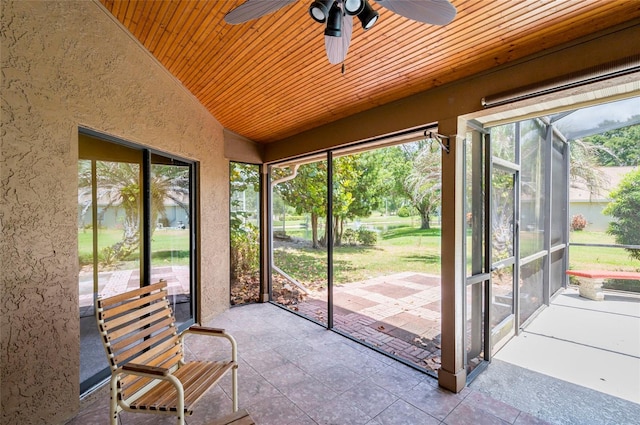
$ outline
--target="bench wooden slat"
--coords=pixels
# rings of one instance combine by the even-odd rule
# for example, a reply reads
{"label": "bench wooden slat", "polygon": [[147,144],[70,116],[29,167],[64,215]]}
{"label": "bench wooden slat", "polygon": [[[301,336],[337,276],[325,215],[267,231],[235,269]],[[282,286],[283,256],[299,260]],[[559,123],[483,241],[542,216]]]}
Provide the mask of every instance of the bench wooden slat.
{"label": "bench wooden slat", "polygon": [[[233,362],[224,363],[218,362],[192,362],[179,369],[174,375],[182,382],[185,389],[185,413],[190,415],[192,411],[191,406],[197,402],[202,396],[202,395],[234,366]],[[176,411],[177,407],[177,393],[174,388],[170,383],[165,381],[157,385],[151,390],[136,400],[131,406],[137,409],[145,410]]]}
{"label": "bench wooden slat", "polygon": [[[208,369],[207,367],[206,375],[197,377],[198,379],[194,381],[189,385],[187,393],[185,395],[185,401],[190,405],[195,404],[204,394],[208,389],[210,387],[219,381],[226,373],[228,371],[236,365],[232,362],[214,362]],[[203,377],[208,377],[208,379],[203,379]]]}
{"label": "bench wooden slat", "polygon": [[119,353],[115,357],[115,361],[118,363],[122,363],[134,358],[139,354],[144,353],[147,349],[164,342],[167,338],[171,338],[172,336],[176,336],[175,329],[169,328],[161,332],[148,339],[143,341],[127,350]]}
{"label": "bench wooden slat", "polygon": [[567,270],[565,274],[570,275],[594,279],[607,279],[640,280],[640,272],[607,271],[599,270]]}
{"label": "bench wooden slat", "polygon": [[117,352],[123,349],[137,341],[141,341],[148,337],[152,337],[154,333],[160,331],[161,329],[169,327],[173,321],[171,317],[167,317],[162,321],[157,323],[151,326],[146,326],[142,327],[138,333],[132,333],[127,337],[120,339],[116,342],[112,342],[112,349]]}
{"label": "bench wooden slat", "polygon": [[139,320],[147,315],[151,315],[159,311],[164,313],[166,316],[169,312],[165,311],[168,306],[168,302],[166,300],[163,302],[157,302],[145,307],[137,309],[123,315],[104,322],[103,326],[106,331],[115,330],[124,325],[131,323],[136,324]]}
{"label": "bench wooden slat", "polygon": [[162,281],[160,282],[146,286],[106,298],[99,298],[97,301],[99,308],[107,308],[113,305],[129,299],[147,295],[156,291],[162,291],[166,286],[166,282]]}
{"label": "bench wooden slat", "polygon": [[149,303],[156,302],[165,298],[166,294],[163,292],[159,292],[143,297],[126,301],[121,304],[111,308],[103,311],[102,316],[104,320],[108,320],[126,311],[130,310],[134,310]]}
{"label": "bench wooden slat", "polygon": [[139,330],[158,321],[162,320],[165,318],[172,318],[172,316],[168,316],[164,310],[158,310],[156,313],[145,317],[141,317],[138,321],[134,322],[127,326],[114,330],[110,330],[108,334],[109,338],[109,341],[114,341],[119,339],[128,334]]}
{"label": "bench wooden slat", "polygon": [[[162,346],[156,347],[133,360],[132,363],[138,363],[170,369],[174,368],[182,357],[182,348],[178,343],[172,347],[167,343],[168,348]],[[146,378],[133,375],[127,375],[121,379],[122,391],[126,398],[134,394],[145,386]]]}

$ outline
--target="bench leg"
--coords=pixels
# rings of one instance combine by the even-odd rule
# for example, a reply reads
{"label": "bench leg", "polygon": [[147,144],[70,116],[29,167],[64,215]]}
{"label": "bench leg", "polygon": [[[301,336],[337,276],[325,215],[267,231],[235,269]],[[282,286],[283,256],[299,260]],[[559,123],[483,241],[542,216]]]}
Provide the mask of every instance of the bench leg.
{"label": "bench leg", "polygon": [[238,391],[237,370],[237,366],[232,369],[232,394],[233,412],[237,412],[238,410]]}
{"label": "bench leg", "polygon": [[116,377],[112,376],[110,384],[110,425],[117,425],[118,419],[118,412],[119,412],[117,400],[117,384]]}
{"label": "bench leg", "polygon": [[603,279],[580,278],[579,295],[586,298],[593,300],[600,301],[604,300],[604,294],[602,291]]}

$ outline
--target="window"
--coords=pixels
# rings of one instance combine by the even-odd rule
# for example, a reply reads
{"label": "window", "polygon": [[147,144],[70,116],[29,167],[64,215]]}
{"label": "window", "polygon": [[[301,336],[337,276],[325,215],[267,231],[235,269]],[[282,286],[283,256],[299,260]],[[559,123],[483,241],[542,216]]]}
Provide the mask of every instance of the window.
{"label": "window", "polygon": [[260,166],[235,162],[230,162],[230,281],[231,292],[230,301],[232,306],[258,302],[260,298],[260,198]]}

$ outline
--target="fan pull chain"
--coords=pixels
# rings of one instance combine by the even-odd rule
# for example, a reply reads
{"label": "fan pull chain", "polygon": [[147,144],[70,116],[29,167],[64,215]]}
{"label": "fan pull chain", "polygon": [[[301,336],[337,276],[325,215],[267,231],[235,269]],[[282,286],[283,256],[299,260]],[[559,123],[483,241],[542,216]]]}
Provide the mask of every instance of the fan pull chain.
{"label": "fan pull chain", "polygon": [[342,62],[341,70],[341,74],[344,75],[345,75],[346,71],[346,67],[344,62]]}

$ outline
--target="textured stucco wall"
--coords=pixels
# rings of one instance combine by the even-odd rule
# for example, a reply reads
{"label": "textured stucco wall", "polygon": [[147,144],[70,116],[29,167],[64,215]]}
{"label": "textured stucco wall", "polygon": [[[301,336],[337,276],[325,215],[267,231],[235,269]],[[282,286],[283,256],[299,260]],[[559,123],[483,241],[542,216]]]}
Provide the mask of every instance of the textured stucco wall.
{"label": "textured stucco wall", "polygon": [[99,4],[89,1],[1,1],[0,42],[1,84],[0,215],[2,234],[0,249],[2,268],[0,275],[0,372],[2,424],[60,424],[77,412],[79,396],[79,342],[77,236],[77,158],[78,126],[84,126],[128,140],[200,161],[201,279],[199,287],[202,308],[201,317],[208,318],[228,308],[228,165],[224,158],[223,127],[109,16]]}

